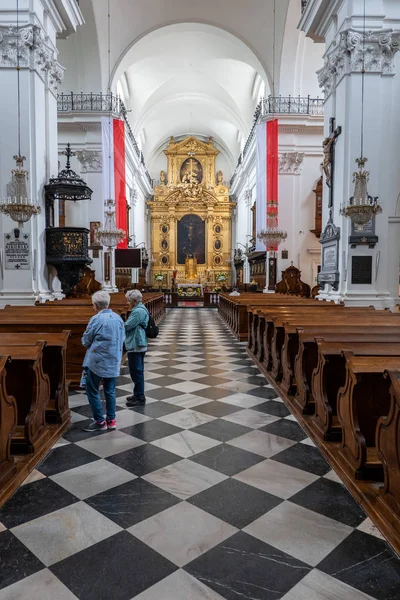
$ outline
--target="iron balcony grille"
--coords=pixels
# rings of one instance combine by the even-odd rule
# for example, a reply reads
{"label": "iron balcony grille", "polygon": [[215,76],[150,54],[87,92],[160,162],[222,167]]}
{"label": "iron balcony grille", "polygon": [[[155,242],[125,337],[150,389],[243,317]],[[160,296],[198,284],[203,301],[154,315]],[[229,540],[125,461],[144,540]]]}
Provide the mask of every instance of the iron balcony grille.
{"label": "iron balcony grille", "polygon": [[262,117],[273,114],[280,115],[284,115],[288,114],[295,115],[304,115],[323,116],[324,112],[324,101],[322,98],[300,97],[289,96],[285,97],[284,96],[263,98],[259,102],[255,110],[252,127],[244,147],[239,157],[238,162],[230,182],[231,187],[236,179],[238,168],[242,163],[248,152],[255,135],[256,128]]}
{"label": "iron balcony grille", "polygon": [[119,115],[124,119],[126,127],[126,133],[131,141],[134,150],[144,168],[145,176],[152,188],[154,183],[146,166],[144,156],[138,145],[127,117],[127,111],[123,102],[119,96],[114,94],[95,94],[91,93],[87,94],[81,93],[77,94],[72,92],[68,94],[58,94],[57,99],[57,109],[59,113],[82,112],[95,112]]}
{"label": "iron balcony grille", "polygon": [[308,2],[308,0],[301,0],[301,11],[303,14],[305,10],[306,10]]}
{"label": "iron balcony grille", "polygon": [[57,99],[57,108],[58,112],[105,112],[109,113],[120,114],[121,110],[121,101],[119,96],[111,94],[95,94],[91,93],[87,94],[82,93],[76,94],[72,92],[68,94],[58,94]]}

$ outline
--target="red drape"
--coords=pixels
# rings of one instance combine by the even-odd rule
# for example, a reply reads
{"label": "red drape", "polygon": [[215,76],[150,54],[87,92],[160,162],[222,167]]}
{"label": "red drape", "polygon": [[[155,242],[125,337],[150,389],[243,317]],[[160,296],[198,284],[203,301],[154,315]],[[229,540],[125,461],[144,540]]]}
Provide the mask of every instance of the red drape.
{"label": "red drape", "polygon": [[[114,178],[116,209],[116,223],[117,227],[127,231],[126,187],[125,145],[125,140],[124,121],[117,119],[113,119],[113,126],[114,150]],[[123,249],[128,247],[127,236],[116,246]]]}

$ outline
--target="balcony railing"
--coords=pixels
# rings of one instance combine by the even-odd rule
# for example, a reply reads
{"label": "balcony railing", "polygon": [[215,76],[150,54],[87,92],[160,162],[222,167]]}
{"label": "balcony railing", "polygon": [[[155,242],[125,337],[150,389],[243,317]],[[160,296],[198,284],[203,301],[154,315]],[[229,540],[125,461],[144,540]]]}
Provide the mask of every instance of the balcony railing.
{"label": "balcony railing", "polygon": [[121,114],[121,105],[122,103],[119,96],[111,94],[82,94],[84,93],[75,94],[72,92],[68,94],[58,94],[57,101],[57,108],[58,112],[111,112],[117,114]]}
{"label": "balcony railing", "polygon": [[126,133],[132,143],[134,150],[144,169],[145,177],[153,188],[153,181],[149,173],[145,164],[144,156],[138,145],[127,117],[127,111],[125,106],[121,99],[118,95],[110,94],[92,94],[94,93],[84,94],[82,93],[76,94],[72,92],[68,94],[59,94],[57,97],[57,109],[59,113],[82,112],[89,112],[112,113],[122,117],[124,119],[126,127]]}
{"label": "balcony railing", "polygon": [[301,0],[301,11],[303,14],[306,9],[308,2],[308,0]]}
{"label": "balcony railing", "polygon": [[239,157],[238,162],[233,175],[230,181],[230,185],[232,186],[236,178],[239,167],[245,158],[249,150],[255,135],[256,127],[263,117],[270,115],[310,115],[323,116],[324,112],[323,104],[324,100],[320,98],[302,97],[289,96],[285,97],[281,96],[275,97],[262,98],[256,108],[254,115],[252,127],[244,147]]}

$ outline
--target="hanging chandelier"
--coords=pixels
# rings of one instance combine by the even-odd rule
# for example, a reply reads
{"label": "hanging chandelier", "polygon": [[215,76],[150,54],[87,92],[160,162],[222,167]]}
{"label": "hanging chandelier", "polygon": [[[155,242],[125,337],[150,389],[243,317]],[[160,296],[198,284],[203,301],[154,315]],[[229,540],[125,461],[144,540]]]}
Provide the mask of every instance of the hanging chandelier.
{"label": "hanging chandelier", "polygon": [[349,203],[340,209],[340,213],[344,216],[351,219],[352,222],[357,225],[364,225],[370,221],[372,217],[382,212],[382,208],[378,201],[378,197],[373,197],[369,195],[367,187],[369,179],[369,172],[363,169],[368,159],[364,157],[360,157],[355,161],[358,165],[359,171],[353,173],[353,183],[355,184],[354,195],[349,199]]}
{"label": "hanging chandelier", "polygon": [[367,186],[369,179],[370,172],[363,169],[368,159],[364,155],[364,107],[365,85],[365,58],[366,50],[365,46],[366,36],[366,0],[364,0],[362,57],[361,82],[361,122],[360,145],[361,146],[360,157],[356,161],[359,171],[353,173],[354,195],[350,197],[349,202],[340,208],[340,214],[350,219],[356,225],[362,226],[367,224],[374,216],[382,212],[382,208],[378,201],[378,197],[373,197],[369,195]]}
{"label": "hanging chandelier", "polygon": [[34,204],[28,197],[27,185],[28,175],[27,170],[23,169],[24,157],[20,155],[16,155],[13,157],[16,162],[16,168],[12,170],[12,180],[9,187],[10,195],[0,202],[0,211],[8,216],[13,220],[17,222],[19,227],[22,228],[24,223],[29,221],[31,217],[40,213],[40,206]]}
{"label": "hanging chandelier", "polygon": [[287,238],[287,232],[281,229],[274,227],[268,227],[265,229],[261,230],[257,236],[259,240],[263,241],[267,247],[274,246],[279,246],[281,242]]}
{"label": "hanging chandelier", "polygon": [[263,241],[267,248],[273,247],[274,248],[280,245],[281,242],[287,239],[287,232],[283,230],[278,227],[278,204],[275,200],[267,204],[267,227],[259,232],[257,236],[259,240]]}
{"label": "hanging chandelier", "polygon": [[126,233],[123,229],[117,228],[115,220],[115,202],[113,199],[109,199],[104,202],[106,207],[105,214],[105,222],[103,227],[97,230],[97,238],[103,246],[107,247],[110,252],[126,237]]}
{"label": "hanging chandelier", "polygon": [[40,206],[34,203],[28,196],[28,171],[23,168],[25,157],[21,155],[21,110],[20,87],[20,48],[21,42],[19,24],[19,0],[17,0],[16,7],[16,16],[17,20],[16,27],[16,58],[17,62],[16,66],[17,76],[17,107],[18,115],[17,120],[18,154],[12,157],[16,162],[16,168],[11,170],[12,178],[6,198],[0,200],[0,212],[10,217],[12,220],[17,222],[19,228],[23,228],[23,223],[27,222],[35,215],[40,213]]}

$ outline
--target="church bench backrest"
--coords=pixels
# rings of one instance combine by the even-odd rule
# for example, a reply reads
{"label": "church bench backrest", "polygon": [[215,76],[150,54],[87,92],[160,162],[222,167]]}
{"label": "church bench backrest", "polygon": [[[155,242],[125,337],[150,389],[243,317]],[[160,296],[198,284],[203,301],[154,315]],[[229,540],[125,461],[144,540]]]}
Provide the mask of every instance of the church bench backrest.
{"label": "church bench backrest", "polygon": [[61,423],[66,422],[69,418],[70,414],[68,406],[68,386],[66,378],[67,346],[70,335],[70,331],[63,331],[60,333],[0,333],[0,345],[5,346],[28,345],[36,344],[38,342],[44,342],[43,353],[43,371],[49,377],[50,385],[50,400],[46,410],[46,422],[54,422]]}
{"label": "church bench backrest", "polygon": [[384,374],[390,382],[390,408],[388,414],[383,416],[378,420],[376,432],[376,443],[378,456],[382,463],[384,476],[384,481],[379,500],[380,504],[379,509],[391,522],[397,525],[397,529],[400,535],[400,523],[394,519],[394,515],[400,515],[400,464],[399,460],[400,454],[400,368],[395,369],[391,368]]}
{"label": "church bench backrest", "polygon": [[16,466],[14,457],[11,454],[11,440],[17,425],[17,405],[14,397],[9,394],[6,386],[7,372],[7,368],[11,361],[11,359],[7,353],[0,356],[0,490],[4,489],[5,486],[16,473]]}
{"label": "church bench backrest", "polygon": [[36,452],[46,439],[45,416],[45,411],[50,398],[50,384],[48,376],[43,373],[43,354],[44,342],[38,342],[34,345],[12,346],[0,345],[0,355],[8,354],[12,359],[7,368],[6,386],[9,394],[15,397],[17,405],[17,430],[11,445],[12,453]]}
{"label": "church bench backrest", "polygon": [[378,458],[376,446],[376,436],[377,424],[380,417],[386,417],[390,409],[390,382],[385,376],[385,370],[400,369],[400,356],[357,356],[349,352],[343,352],[346,362],[346,381],[344,386],[339,390],[337,400],[337,409],[338,419],[342,428],[342,439],[340,453],[349,466],[355,478],[371,477],[372,472],[376,477],[382,470],[382,466]]}

